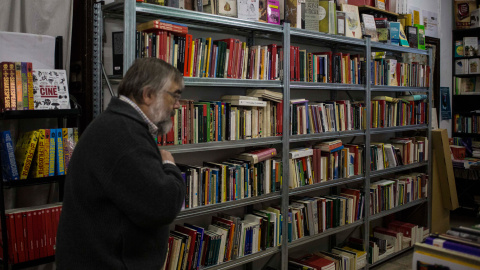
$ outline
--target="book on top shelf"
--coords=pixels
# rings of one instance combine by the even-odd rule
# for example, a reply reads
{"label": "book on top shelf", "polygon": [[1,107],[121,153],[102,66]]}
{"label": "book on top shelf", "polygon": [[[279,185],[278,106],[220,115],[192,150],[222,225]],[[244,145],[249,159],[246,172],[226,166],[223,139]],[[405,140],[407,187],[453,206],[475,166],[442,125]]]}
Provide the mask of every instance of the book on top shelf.
{"label": "book on top shelf", "polygon": [[355,38],[362,39],[362,32],[360,22],[358,7],[353,5],[343,4],[341,6],[341,10],[345,12],[346,14],[346,18],[345,22],[346,24],[346,36],[349,37],[353,37]]}
{"label": "book on top shelf", "polygon": [[35,110],[58,109],[70,109],[68,86],[66,71],[62,70],[34,69],[32,74],[33,78],[33,88],[34,96]]}

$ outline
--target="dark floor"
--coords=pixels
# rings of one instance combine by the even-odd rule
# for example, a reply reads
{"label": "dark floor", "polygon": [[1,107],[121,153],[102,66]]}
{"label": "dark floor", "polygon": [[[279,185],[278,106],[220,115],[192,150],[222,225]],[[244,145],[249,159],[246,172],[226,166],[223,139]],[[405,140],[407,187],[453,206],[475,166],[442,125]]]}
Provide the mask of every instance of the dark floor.
{"label": "dark floor", "polygon": [[[452,211],[450,217],[450,223],[451,227],[456,227],[463,226],[470,227],[476,224],[480,224],[480,219],[474,211],[470,210],[458,209],[459,210]],[[413,250],[396,257],[381,265],[376,267],[372,269],[379,270],[405,270],[412,269]]]}

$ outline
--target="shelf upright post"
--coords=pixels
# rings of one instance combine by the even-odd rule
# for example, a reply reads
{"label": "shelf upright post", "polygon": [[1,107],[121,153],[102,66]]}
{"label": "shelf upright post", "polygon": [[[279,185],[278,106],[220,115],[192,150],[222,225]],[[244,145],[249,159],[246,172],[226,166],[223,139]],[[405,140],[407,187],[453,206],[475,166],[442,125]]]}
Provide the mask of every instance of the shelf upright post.
{"label": "shelf upright post", "polygon": [[135,46],[136,24],[136,4],[135,0],[124,0],[124,46],[123,65],[123,69],[124,75],[129,68],[133,63],[135,59]]}
{"label": "shelf upright post", "polygon": [[432,214],[432,185],[433,181],[432,177],[433,173],[432,162],[432,141],[431,137],[432,127],[432,123],[431,118],[432,120],[433,106],[432,98],[433,92],[433,58],[432,60],[433,49],[428,47],[428,63],[430,67],[430,74],[428,74],[429,78],[428,93],[428,135],[428,140],[429,144],[428,149],[429,153],[428,154],[428,187],[427,201],[428,221],[427,225],[429,230],[431,230]]}
{"label": "shelf upright post", "polygon": [[289,194],[289,166],[290,132],[290,65],[289,61],[290,57],[290,23],[283,23],[283,78],[282,82],[283,88],[283,122],[282,145],[282,153],[283,175],[281,194],[282,195],[281,204],[281,209],[283,218],[282,229],[281,264],[281,270],[288,270],[288,216]]}
{"label": "shelf upright post", "polygon": [[[367,124],[365,132],[365,144],[364,148],[365,156],[365,169],[364,196],[365,200],[364,207],[364,246],[366,251],[368,252],[369,241],[370,223],[369,219],[370,213],[370,207],[369,209],[370,201],[370,171],[371,157],[370,153],[371,131],[371,66],[371,39],[367,36],[365,39],[366,46],[365,51],[366,70],[365,93],[365,104],[367,113],[366,118],[367,116]],[[364,269],[368,270],[368,262]],[[368,253],[367,256],[368,259]]]}
{"label": "shelf upright post", "polygon": [[[102,73],[102,69],[103,33],[103,21],[102,2],[95,2],[93,5],[93,37],[92,44],[93,42],[92,65],[92,89],[93,93],[92,96],[93,118],[95,118],[100,114],[102,110],[103,96]],[[61,125],[59,120],[59,126]]]}

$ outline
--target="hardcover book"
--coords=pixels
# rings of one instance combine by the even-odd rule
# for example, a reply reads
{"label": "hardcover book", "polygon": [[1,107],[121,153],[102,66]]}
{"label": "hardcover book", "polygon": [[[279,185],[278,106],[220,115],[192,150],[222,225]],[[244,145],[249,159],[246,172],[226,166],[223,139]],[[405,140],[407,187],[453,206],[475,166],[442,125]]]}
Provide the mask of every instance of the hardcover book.
{"label": "hardcover book", "polygon": [[466,59],[455,60],[455,75],[459,75],[468,74],[468,60]]}
{"label": "hardcover book", "polygon": [[324,0],[320,0],[319,3],[318,10],[319,8],[319,29],[318,27],[319,32],[328,33],[330,28],[329,11],[330,1]]}
{"label": "hardcover book", "polygon": [[480,58],[475,58],[473,59],[468,59],[468,74],[480,74]]}
{"label": "hardcover book", "polygon": [[277,0],[267,0],[267,5],[268,3],[267,10],[267,22],[272,24],[276,24],[279,25],[280,23],[280,16],[279,1]]}
{"label": "hardcover book", "polygon": [[454,0],[454,17],[455,21],[456,29],[461,29],[470,28],[471,21],[470,20],[470,14],[476,7],[476,1],[474,0]]}
{"label": "hardcover book", "polygon": [[0,137],[0,154],[3,180],[18,180],[19,176],[15,158],[13,143],[9,129],[5,131],[1,132]]}
{"label": "hardcover book", "polygon": [[237,17],[237,1],[235,0],[219,0],[219,7],[218,14],[221,15],[232,17]]}
{"label": "hardcover book", "polygon": [[478,54],[478,37],[464,37],[463,40],[463,48],[464,56],[477,56]]}
{"label": "hardcover book", "polygon": [[[305,23],[305,25],[304,29],[312,31],[318,32],[319,14],[319,1],[317,0],[305,0],[305,4],[301,6],[305,8],[305,13],[302,17]],[[302,16],[303,14],[303,9],[302,11]]]}
{"label": "hardcover book", "polygon": [[286,0],[285,19],[285,21],[290,23],[290,27],[293,28],[300,28],[301,30],[301,3],[297,0]]}
{"label": "hardcover book", "polygon": [[418,30],[418,49],[426,50],[425,49],[425,26],[423,25],[416,24],[414,25]]}
{"label": "hardcover book", "polygon": [[359,16],[358,7],[356,6],[351,5],[347,4],[342,4],[341,6],[342,12],[343,10],[346,14],[346,36],[348,37],[352,37],[360,39],[362,38],[362,34]]}
{"label": "hardcover book", "polygon": [[401,24],[398,22],[390,22],[390,36],[391,44],[394,45],[400,45],[400,30]]}
{"label": "hardcover book", "polygon": [[373,15],[366,14],[362,14],[363,23],[365,31],[365,35],[369,35],[371,37],[371,41],[379,42],[376,26],[375,21]]}
{"label": "hardcover book", "polygon": [[28,179],[29,172],[33,159],[38,140],[38,131],[33,131],[27,132],[23,134],[17,143],[15,153],[17,165],[19,171],[20,179]]}
{"label": "hardcover book", "polygon": [[418,28],[413,26],[407,26],[406,29],[407,33],[407,37],[409,44],[410,47],[413,48],[417,48],[418,46]]}
{"label": "hardcover book", "polygon": [[58,109],[70,109],[68,86],[67,78],[65,70],[55,70],[39,69],[37,70],[33,70],[33,90],[34,96],[35,110]]}
{"label": "hardcover book", "polygon": [[238,16],[239,19],[243,19],[253,21],[258,21],[259,19],[259,0],[237,0],[237,4]]}
{"label": "hardcover book", "polygon": [[267,0],[259,0],[259,21],[262,22],[267,22]]}
{"label": "hardcover book", "polygon": [[400,30],[399,34],[400,38],[400,45],[404,47],[409,47],[409,45],[407,37],[405,33],[403,25],[400,22]]}
{"label": "hardcover book", "polygon": [[464,56],[464,52],[463,41],[461,40],[456,40],[455,43],[455,57],[462,57]]}
{"label": "hardcover book", "polygon": [[337,25],[336,30],[336,34],[339,35],[345,36],[345,25],[346,13],[342,11],[336,11],[336,15],[337,21],[336,19]]}

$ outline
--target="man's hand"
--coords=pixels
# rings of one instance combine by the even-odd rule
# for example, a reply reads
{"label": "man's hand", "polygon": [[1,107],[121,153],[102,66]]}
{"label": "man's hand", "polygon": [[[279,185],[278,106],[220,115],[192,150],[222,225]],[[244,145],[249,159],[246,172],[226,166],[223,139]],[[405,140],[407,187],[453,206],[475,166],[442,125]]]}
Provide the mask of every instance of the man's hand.
{"label": "man's hand", "polygon": [[160,150],[160,151],[162,158],[163,161],[169,161],[175,163],[174,159],[171,153],[165,150]]}

